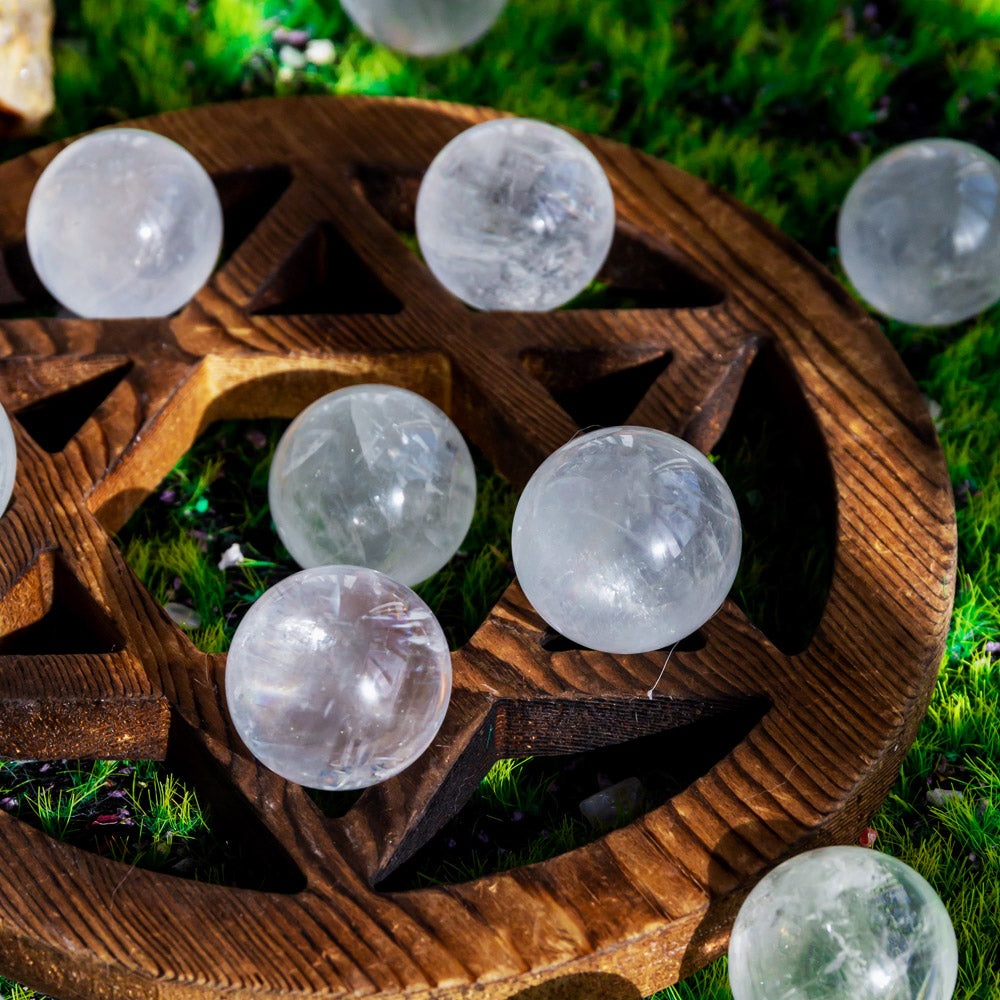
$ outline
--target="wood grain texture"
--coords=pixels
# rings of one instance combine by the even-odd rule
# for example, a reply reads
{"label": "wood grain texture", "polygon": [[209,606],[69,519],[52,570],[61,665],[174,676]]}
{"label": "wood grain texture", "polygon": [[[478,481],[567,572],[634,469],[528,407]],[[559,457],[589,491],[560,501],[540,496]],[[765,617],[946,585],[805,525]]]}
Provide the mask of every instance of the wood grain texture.
{"label": "wood grain texture", "polygon": [[[422,172],[445,142],[492,111],[410,101],[297,97],[241,103],[156,117],[140,123],[183,143],[217,179],[234,248],[210,282],[176,317],[138,322],[13,317],[39,310],[39,288],[24,255],[24,215],[34,180],[60,147],[46,147],[0,168],[0,397],[15,417],[20,459],[14,501],[0,522],[0,754],[19,757],[174,755],[198,760],[243,801],[300,871],[305,887],[286,893],[224,888],[133,869],[61,844],[0,813],[0,952],[5,973],[64,999],[206,1000],[210,996],[508,998],[637,998],[678,979],[720,954],[740,900],[765,871],[795,850],[854,840],[893,782],[929,700],[948,626],[955,581],[955,514],[945,464],[921,396],[878,328],[809,256],[750,211],[691,176],[613,142],[581,136],[605,166],[616,196],[619,228],[604,278],[633,296],[635,309],[572,309],[550,314],[475,313],[449,296],[401,241]],[[830,598],[811,643],[798,655],[783,654],[729,601],[703,629],[704,645],[675,652],[650,699],[663,654],[620,656],[543,646],[545,627],[514,583],[454,662],[454,695],[445,725],[426,755],[399,776],[367,792],[342,819],[326,819],[303,791],[258,766],[231,728],[222,691],[226,657],[199,653],[142,588],[109,538],[212,420],[288,416],[333,387],[372,380],[404,385],[436,401],[516,485],[578,429],[568,410],[596,378],[649,369],[630,418],[711,448],[725,429],[749,365],[765,350],[812,414],[829,463],[836,521]],[[567,752],[621,741],[759,704],[760,724],[700,780],[630,825],[551,861],[459,885],[389,893],[376,886],[458,811],[494,760],[515,754]],[[50,614],[81,623],[68,645],[47,649],[38,626]]]}

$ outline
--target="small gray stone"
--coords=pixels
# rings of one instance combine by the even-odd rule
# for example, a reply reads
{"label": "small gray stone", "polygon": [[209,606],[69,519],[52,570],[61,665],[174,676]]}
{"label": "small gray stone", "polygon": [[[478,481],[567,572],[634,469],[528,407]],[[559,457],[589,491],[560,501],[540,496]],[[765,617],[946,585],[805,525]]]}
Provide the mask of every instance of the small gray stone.
{"label": "small gray stone", "polygon": [[959,790],[951,789],[934,788],[927,792],[926,797],[928,804],[941,808],[945,807],[950,801],[961,798],[963,793]]}
{"label": "small gray stone", "polygon": [[639,779],[632,777],[609,787],[581,801],[579,808],[585,819],[593,826],[599,828],[620,826],[634,818],[638,811],[643,798],[644,790]]}

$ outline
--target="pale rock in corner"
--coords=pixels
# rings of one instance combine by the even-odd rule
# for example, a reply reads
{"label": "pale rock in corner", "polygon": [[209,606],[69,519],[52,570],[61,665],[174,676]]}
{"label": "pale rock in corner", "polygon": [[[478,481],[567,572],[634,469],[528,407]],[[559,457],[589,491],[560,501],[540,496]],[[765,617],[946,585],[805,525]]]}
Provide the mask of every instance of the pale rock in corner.
{"label": "pale rock in corner", "polygon": [[54,107],[53,66],[51,50],[51,37],[54,14],[52,0],[0,0],[0,135],[30,131],[35,128],[50,114]]}

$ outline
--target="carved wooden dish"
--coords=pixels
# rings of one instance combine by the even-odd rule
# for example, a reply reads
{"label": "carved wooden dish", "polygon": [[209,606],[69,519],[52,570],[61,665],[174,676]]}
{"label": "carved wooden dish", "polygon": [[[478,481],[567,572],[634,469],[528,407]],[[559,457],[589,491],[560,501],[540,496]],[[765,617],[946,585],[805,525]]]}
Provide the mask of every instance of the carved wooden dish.
{"label": "carved wooden dish", "polygon": [[[156,117],[141,123],[186,145],[216,178],[226,206],[230,257],[182,313],[167,320],[98,322],[56,318],[0,319],[0,398],[16,419],[19,461],[15,495],[0,528],[0,755],[19,758],[164,757],[199,770],[204,789],[253,812],[301,875],[299,891],[260,893],[137,870],[59,843],[0,813],[0,965],[12,977],[61,997],[200,998],[228,996],[634,998],[662,987],[720,955],[744,894],[780,858],[807,847],[854,840],[889,789],[927,705],[948,626],[955,576],[954,513],[946,468],[925,405],[879,329],[811,258],[749,210],[675,168],[612,142],[583,136],[607,171],[617,198],[619,229],[604,279],[633,293],[639,308],[530,314],[474,313],[446,294],[403,241],[421,173],[446,140],[492,112],[442,104],[366,99],[303,98],[230,104]],[[443,730],[423,758],[400,776],[368,791],[342,819],[325,818],[304,791],[257,766],[230,728],[222,690],[225,657],[199,653],[140,585],[109,539],[212,420],[292,416],[316,396],[353,381],[393,381],[433,398],[515,485],[578,429],[554,398],[603,373],[623,372],[657,357],[666,363],[628,420],[678,433],[707,451],[725,428],[750,362],[766,353],[824,447],[835,511],[833,574],[823,618],[804,652],[782,653],[731,601],[703,628],[704,646],[676,651],[650,700],[664,655],[620,656],[542,647],[543,626],[514,584],[454,661],[455,691]],[[616,743],[756,703],[761,721],[701,779],[628,826],[553,860],[463,884],[387,893],[377,886],[458,810],[495,759]],[[41,293],[22,246],[26,206],[35,178],[60,148],[53,145],[0,167],[0,309],[29,314]],[[60,400],[104,399],[74,433],[59,433]],[[310,294],[327,280],[340,291],[336,314]],[[89,624],[86,643],[57,626],[70,615]],[[248,211],[274,204],[251,229]]]}

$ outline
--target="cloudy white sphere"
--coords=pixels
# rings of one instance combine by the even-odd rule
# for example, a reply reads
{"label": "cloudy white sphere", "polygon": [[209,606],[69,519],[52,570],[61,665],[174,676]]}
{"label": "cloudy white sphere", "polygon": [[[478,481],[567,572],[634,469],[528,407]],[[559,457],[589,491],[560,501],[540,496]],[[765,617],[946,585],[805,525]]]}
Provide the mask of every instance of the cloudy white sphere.
{"label": "cloudy white sphere", "polygon": [[416,207],[416,230],[421,251],[434,276],[453,294],[469,305],[482,310],[550,310],[569,302],[596,277],[606,258],[615,234],[614,193],[598,160],[583,144],[563,130],[539,121],[506,118],[488,121],[466,129],[444,147],[427,170],[420,187]]}
{"label": "cloudy white sphere", "polygon": [[163,317],[179,309],[205,284],[215,265],[222,245],[223,221],[219,198],[209,175],[197,160],[179,144],[150,131],[120,127],[89,134],[68,145],[48,165],[36,183],[29,202],[26,225],[27,248],[36,273],[53,297],[72,313],[89,318]]}
{"label": "cloudy white sphere", "polygon": [[512,549],[518,583],[539,615],[561,634],[583,646],[612,653],[639,653],[662,648],[694,632],[719,608],[735,579],[741,551],[741,526],[735,499],[721,474],[698,450],[675,436],[649,428],[622,426],[602,429],[577,437],[553,453],[534,473],[520,497],[513,522]]}
{"label": "cloudy white sphere", "polygon": [[901,145],[875,160],[853,183],[841,208],[837,233],[840,256],[845,272],[861,296],[876,310],[889,317],[912,324],[934,326],[952,324],[973,316],[1000,299],[1000,161],[972,144],[948,139],[925,139]]}
{"label": "cloudy white sphere", "polygon": [[457,551],[470,525],[476,501],[476,475],[471,455],[458,428],[442,410],[415,392],[387,385],[358,385],[337,390],[312,403],[288,426],[275,452],[269,474],[269,502],[276,529],[293,558],[303,567],[342,563],[372,567],[409,586],[420,582],[439,570]]}
{"label": "cloudy white sphere", "polygon": [[440,727],[449,703],[452,676],[450,655],[443,630],[426,604],[406,587],[371,569],[348,566],[322,566],[295,573],[267,591],[251,606],[238,627],[226,661],[225,688],[230,715],[238,734],[257,759],[284,778],[313,788],[340,790],[367,787],[399,773],[423,753]]}
{"label": "cloudy white sphere", "polygon": [[781,864],[759,882],[746,899],[734,923],[729,946],[729,974],[734,1000],[925,1000],[951,1000],[957,977],[958,954],[954,929],[942,901],[922,876],[895,857],[863,847],[829,847],[803,853]]}

